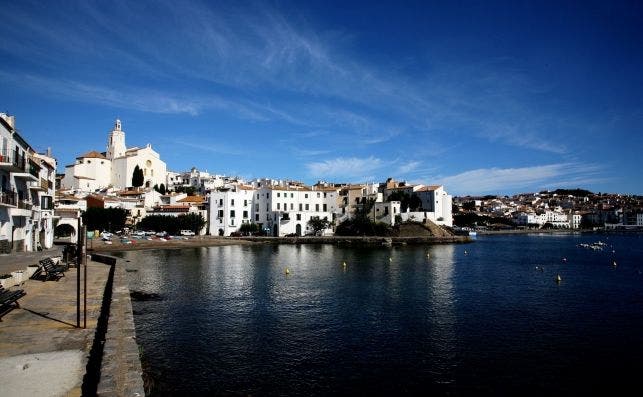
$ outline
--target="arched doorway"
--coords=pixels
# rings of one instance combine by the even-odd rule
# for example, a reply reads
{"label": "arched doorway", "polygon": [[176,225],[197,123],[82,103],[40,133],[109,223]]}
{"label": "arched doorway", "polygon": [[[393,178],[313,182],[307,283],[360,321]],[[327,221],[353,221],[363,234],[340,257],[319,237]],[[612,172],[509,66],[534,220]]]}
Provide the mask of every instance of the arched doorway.
{"label": "arched doorway", "polygon": [[301,236],[302,228],[301,224],[296,224],[296,232],[297,236]]}
{"label": "arched doorway", "polygon": [[55,238],[68,240],[72,242],[76,242],[76,228],[68,223],[62,223],[57,225],[54,231]]}

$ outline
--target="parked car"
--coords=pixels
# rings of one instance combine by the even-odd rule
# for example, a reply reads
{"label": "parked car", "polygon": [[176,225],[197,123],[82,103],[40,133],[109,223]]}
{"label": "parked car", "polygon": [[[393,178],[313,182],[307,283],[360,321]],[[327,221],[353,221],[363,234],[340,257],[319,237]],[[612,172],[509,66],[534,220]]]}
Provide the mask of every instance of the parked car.
{"label": "parked car", "polygon": [[159,237],[165,237],[167,236],[167,232],[163,231],[161,232],[156,233],[156,236]]}
{"label": "parked car", "polygon": [[191,230],[181,230],[180,233],[180,235],[185,236],[193,236],[196,234]]}

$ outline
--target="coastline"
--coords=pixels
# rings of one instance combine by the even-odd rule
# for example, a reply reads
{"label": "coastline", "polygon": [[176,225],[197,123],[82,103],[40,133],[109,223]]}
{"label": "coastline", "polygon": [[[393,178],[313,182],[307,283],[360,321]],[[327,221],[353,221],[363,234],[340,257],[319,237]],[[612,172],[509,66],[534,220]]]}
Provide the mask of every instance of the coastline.
{"label": "coastline", "polygon": [[273,244],[330,244],[342,246],[380,246],[403,245],[433,244],[468,243],[474,241],[467,236],[435,237],[420,236],[416,237],[389,237],[367,236],[330,236],[308,237],[221,237],[202,236],[185,240],[174,240],[162,241],[157,239],[153,240],[133,240],[133,244],[125,244],[116,239],[110,244],[106,244],[102,241],[92,241],[87,248],[88,252],[112,252],[157,249],[174,249],[234,245]]}

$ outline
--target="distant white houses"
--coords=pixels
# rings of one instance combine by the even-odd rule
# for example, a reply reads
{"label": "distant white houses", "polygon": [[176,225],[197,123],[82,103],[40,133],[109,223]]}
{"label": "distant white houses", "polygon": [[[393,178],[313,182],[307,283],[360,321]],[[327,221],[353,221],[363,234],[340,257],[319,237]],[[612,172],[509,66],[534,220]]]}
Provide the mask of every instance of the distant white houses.
{"label": "distant white houses", "polygon": [[[442,186],[425,186],[421,185],[407,186],[384,186],[376,184],[350,185],[335,185],[321,182],[313,186],[307,186],[299,182],[261,179],[245,184],[237,183],[229,184],[212,191],[210,197],[209,233],[213,235],[227,236],[238,231],[243,223],[254,223],[268,235],[279,236],[297,235],[302,236],[314,232],[309,224],[310,220],[316,218],[329,220],[330,227],[321,234],[332,234],[335,226],[343,221],[352,217],[368,203],[372,203],[369,216],[375,221],[395,225],[396,222],[409,220],[421,222],[428,221],[443,225],[452,226],[451,197],[444,190]],[[385,201],[384,197],[389,197],[393,190],[416,193],[422,202],[419,212],[402,211],[400,201]]]}
{"label": "distant white houses", "polygon": [[144,187],[148,188],[167,182],[167,173],[166,164],[160,159],[160,155],[149,144],[142,148],[135,147],[127,148],[125,144],[125,133],[122,129],[121,121],[116,119],[113,130],[109,134],[106,152],[90,151],[76,158],[75,163],[65,166],[65,175],[61,182],[61,188],[67,190],[73,190],[77,192],[93,192],[99,189],[110,187],[118,189],[125,189],[132,186],[132,180],[133,172],[136,166],[142,169],[144,178]]}

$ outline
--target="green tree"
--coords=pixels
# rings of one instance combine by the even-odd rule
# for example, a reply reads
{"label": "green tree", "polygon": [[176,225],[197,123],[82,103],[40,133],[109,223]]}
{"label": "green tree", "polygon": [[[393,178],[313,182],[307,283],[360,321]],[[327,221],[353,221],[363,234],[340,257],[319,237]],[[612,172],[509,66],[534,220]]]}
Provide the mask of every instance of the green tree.
{"label": "green tree", "polygon": [[314,234],[317,235],[324,230],[329,228],[330,227],[330,223],[328,219],[326,218],[321,219],[320,217],[316,216],[315,217],[311,217],[311,218],[307,223],[308,226],[313,229]]}
{"label": "green tree", "polygon": [[171,235],[177,235],[182,230],[191,230],[197,234],[201,231],[206,224],[206,222],[202,215],[197,213],[192,213],[188,214],[180,215],[176,217],[167,215],[151,215],[147,216],[140,221],[137,226],[138,230],[165,231]]}
{"label": "green tree", "polygon": [[113,231],[122,229],[125,225],[127,217],[128,211],[121,208],[105,208],[91,207],[82,214],[83,223],[87,226],[88,230],[106,230],[111,232]]}
{"label": "green tree", "polygon": [[144,182],[144,178],[143,171],[138,165],[136,165],[132,176],[132,186],[137,188],[143,186]]}
{"label": "green tree", "polygon": [[244,223],[240,226],[239,231],[245,235],[252,235],[257,234],[261,232],[261,228],[256,223],[252,222],[248,223]]}

